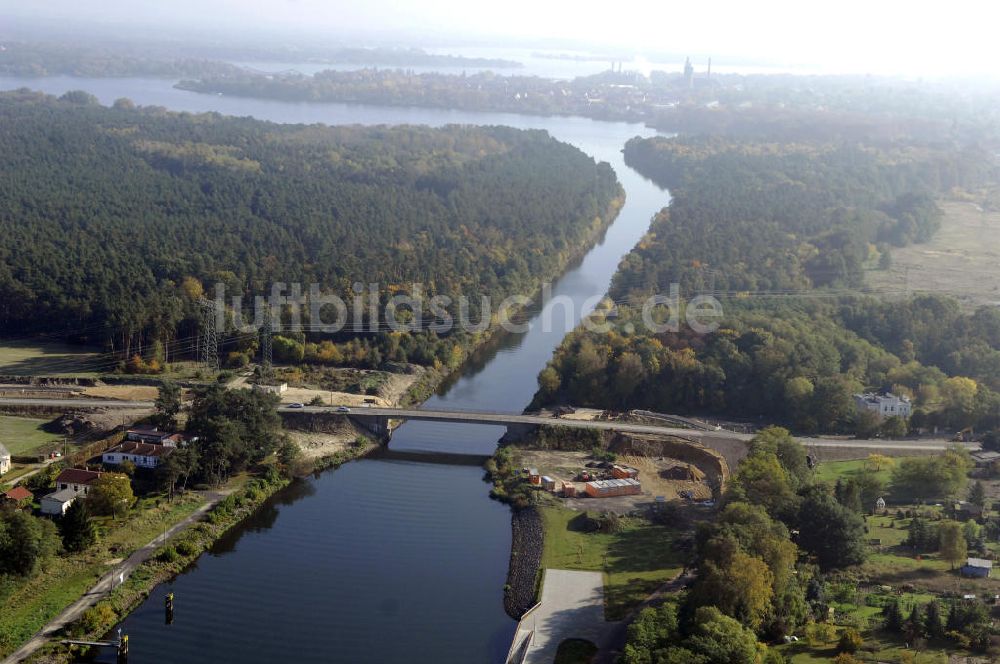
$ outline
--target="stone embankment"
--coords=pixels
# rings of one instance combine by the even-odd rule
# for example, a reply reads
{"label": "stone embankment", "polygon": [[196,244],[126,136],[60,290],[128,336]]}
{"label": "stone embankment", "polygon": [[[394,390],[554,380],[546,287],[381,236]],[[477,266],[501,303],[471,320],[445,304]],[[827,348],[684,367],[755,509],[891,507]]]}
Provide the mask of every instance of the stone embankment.
{"label": "stone embankment", "polygon": [[543,528],[541,516],[535,507],[512,511],[512,541],[507,583],[504,594],[504,604],[506,612],[517,621],[536,602],[537,577],[541,561],[543,546]]}

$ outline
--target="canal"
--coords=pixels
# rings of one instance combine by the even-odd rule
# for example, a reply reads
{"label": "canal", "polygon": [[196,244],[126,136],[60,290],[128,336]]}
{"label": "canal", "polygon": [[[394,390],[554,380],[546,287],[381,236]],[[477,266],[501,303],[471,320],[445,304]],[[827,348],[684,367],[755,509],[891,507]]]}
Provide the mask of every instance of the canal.
{"label": "canal", "polygon": [[[503,611],[502,594],[510,548],[509,508],[492,500],[481,469],[471,466],[443,465],[366,458],[300,482],[284,492],[172,582],[161,587],[121,625],[130,635],[133,664],[328,662],[388,664],[414,661],[460,664],[502,662],[516,625]],[[500,337],[477,353],[426,406],[520,412],[533,398],[537,375],[563,337],[584,316],[583,301],[604,293],[621,258],[634,246],[647,229],[653,214],[669,202],[668,194],[625,166],[621,151],[629,137],[654,133],[641,125],[570,118],[324,103],[308,104],[202,95],[174,89],[169,81],[150,79],[0,78],[0,90],[27,87],[55,94],[82,88],[108,104],[120,97],[173,110],[247,116],[282,123],[373,124],[478,124],[543,129],[613,167],[627,194],[626,204],[601,240],[553,285],[554,302],[533,317],[528,332]],[[393,434],[392,449],[490,454],[504,431],[501,427],[413,422],[403,425]],[[163,598],[168,591],[176,594],[174,624],[164,625]],[[540,324],[549,315],[553,325]]]}

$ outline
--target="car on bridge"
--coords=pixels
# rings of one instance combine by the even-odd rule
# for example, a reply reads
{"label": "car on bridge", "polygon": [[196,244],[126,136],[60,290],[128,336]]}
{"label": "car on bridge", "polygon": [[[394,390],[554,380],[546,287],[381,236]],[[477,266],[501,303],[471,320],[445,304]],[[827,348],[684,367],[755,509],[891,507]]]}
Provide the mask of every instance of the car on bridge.
{"label": "car on bridge", "polygon": [[337,412],[346,413],[347,413],[351,412],[350,408],[346,406],[340,406],[337,408]]}
{"label": "car on bridge", "polygon": [[304,408],[304,404],[302,403],[294,402],[296,403],[292,403],[287,407],[294,409],[299,409]]}

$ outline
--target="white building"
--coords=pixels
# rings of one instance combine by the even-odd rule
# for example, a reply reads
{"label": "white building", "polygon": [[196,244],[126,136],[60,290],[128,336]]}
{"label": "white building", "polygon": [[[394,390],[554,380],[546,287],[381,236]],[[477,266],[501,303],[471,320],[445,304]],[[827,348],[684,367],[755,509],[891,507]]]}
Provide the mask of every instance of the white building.
{"label": "white building", "polygon": [[102,472],[73,468],[63,470],[56,479],[57,493],[68,489],[77,494],[87,495],[90,484],[101,476]]}
{"label": "white building", "polygon": [[908,419],[912,413],[912,405],[909,398],[888,393],[882,394],[867,393],[863,394],[854,394],[855,406],[860,410],[867,410],[875,412],[881,418],[896,416]]}
{"label": "white building", "polygon": [[105,451],[102,455],[102,462],[107,465],[119,465],[127,461],[131,462],[138,468],[157,468],[162,460],[176,449],[172,446],[162,445],[129,441],[125,441]]}
{"label": "white building", "polygon": [[0,443],[0,475],[7,473],[11,468],[12,457],[10,453],[4,445]]}
{"label": "white building", "polygon": [[70,506],[78,496],[78,493],[71,488],[66,488],[45,496],[40,501],[40,509],[43,514],[58,516],[64,515]]}

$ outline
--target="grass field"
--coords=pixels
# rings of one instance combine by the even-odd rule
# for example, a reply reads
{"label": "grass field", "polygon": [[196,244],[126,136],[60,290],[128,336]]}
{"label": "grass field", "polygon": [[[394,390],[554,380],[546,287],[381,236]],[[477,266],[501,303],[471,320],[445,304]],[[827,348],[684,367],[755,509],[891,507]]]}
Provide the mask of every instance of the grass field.
{"label": "grass field", "polygon": [[834,484],[840,477],[845,479],[867,470],[874,472],[888,486],[893,467],[901,462],[903,457],[893,459],[891,463],[882,467],[877,470],[865,459],[838,461],[829,461],[820,463],[815,469],[815,480]]}
{"label": "grass field", "polygon": [[41,449],[58,444],[62,441],[62,436],[44,431],[42,428],[49,420],[23,417],[5,416],[0,416],[0,442],[15,456],[32,454]]}
{"label": "grass field", "polygon": [[673,547],[677,537],[676,531],[632,517],[619,533],[584,533],[574,522],[582,513],[556,507],[546,507],[541,509],[545,531],[542,567],[547,568],[603,571],[605,575],[605,613],[608,620],[619,620],[632,608],[639,604],[660,585],[681,573],[683,566],[683,556]]}
{"label": "grass field", "polygon": [[27,376],[91,376],[100,371],[110,371],[115,364],[99,353],[87,348],[56,343],[0,341],[0,375]]}
{"label": "grass field", "polygon": [[[919,652],[906,648],[904,643],[885,634],[866,635],[864,650],[854,655],[865,662],[901,662],[904,652],[914,656],[913,664],[948,664],[948,652],[962,653],[953,649],[950,651],[929,649]],[[836,655],[836,642],[825,645],[810,646],[804,639],[796,643],[772,646],[792,664],[830,663]]]}
{"label": "grass field", "polygon": [[869,272],[868,279],[872,287],[897,291],[946,293],[955,296],[968,308],[1000,302],[1000,212],[987,210],[972,201],[949,200],[938,202],[944,212],[941,228],[930,242],[892,250],[893,265],[889,270]]}

